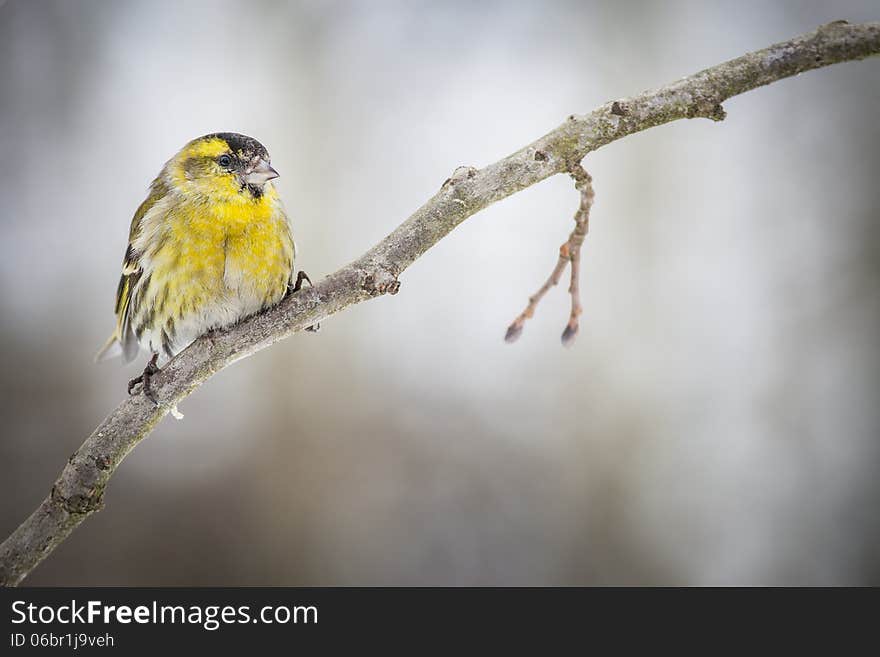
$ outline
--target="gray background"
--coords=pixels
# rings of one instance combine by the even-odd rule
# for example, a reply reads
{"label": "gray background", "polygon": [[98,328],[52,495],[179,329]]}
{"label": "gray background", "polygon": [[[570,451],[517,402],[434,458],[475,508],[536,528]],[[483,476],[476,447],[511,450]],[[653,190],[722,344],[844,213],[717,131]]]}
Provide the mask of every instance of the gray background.
{"label": "gray background", "polygon": [[[181,405],[184,421],[167,420],[121,465],[106,494],[106,509],[87,522],[28,579],[28,584],[880,584],[878,352],[880,321],[880,184],[880,59],[825,68],[730,100],[726,122],[685,121],[632,136],[588,157],[598,195],[584,255],[582,332],[571,351],[557,342],[568,310],[564,290],[554,290],[515,347],[502,343],[503,330],[549,271],[578,201],[569,181],[557,176],[471,218],[405,273],[400,295],[357,306],[326,322],[320,335],[301,334],[223,372]],[[299,266],[318,278],[358,256],[427,199],[458,165],[485,166],[545,133],[573,113],[652,87],[837,19],[878,20],[877,2],[499,2],[495,3],[57,2],[0,1],[0,345],[0,533],[6,535],[38,504],[69,454],[124,395],[125,382],[144,365],[93,364],[91,358],[113,326],[112,303],[131,216],[163,162],[193,136],[232,129],[255,136],[269,148],[300,247]]]}

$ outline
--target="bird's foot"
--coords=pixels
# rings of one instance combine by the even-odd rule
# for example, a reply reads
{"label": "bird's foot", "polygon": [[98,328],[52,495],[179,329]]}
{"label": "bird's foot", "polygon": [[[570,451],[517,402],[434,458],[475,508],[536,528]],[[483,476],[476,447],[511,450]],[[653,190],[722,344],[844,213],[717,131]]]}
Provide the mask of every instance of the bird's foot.
{"label": "bird's foot", "polygon": [[[297,273],[296,282],[290,287],[291,293],[296,293],[302,289],[302,285],[304,280],[308,282],[309,286],[314,287],[306,272],[301,270]],[[316,324],[306,327],[305,331],[316,333],[321,330],[320,323],[316,323]]]}
{"label": "bird's foot", "polygon": [[154,353],[147,364],[141,375],[130,380],[128,384],[128,394],[132,396],[135,387],[141,383],[144,395],[158,408],[159,403],[155,393],[151,386],[151,378],[161,370],[157,364],[159,353]]}
{"label": "bird's foot", "polygon": [[291,289],[292,292],[295,293],[299,291],[302,287],[303,280],[307,281],[310,287],[314,287],[308,275],[301,269],[297,274],[296,279]]}

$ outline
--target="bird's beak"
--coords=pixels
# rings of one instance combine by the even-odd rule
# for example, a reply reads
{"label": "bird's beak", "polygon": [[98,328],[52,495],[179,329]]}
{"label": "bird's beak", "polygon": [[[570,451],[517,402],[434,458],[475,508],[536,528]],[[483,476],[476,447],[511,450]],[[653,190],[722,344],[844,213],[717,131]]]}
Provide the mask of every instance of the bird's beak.
{"label": "bird's beak", "polygon": [[279,177],[278,172],[273,168],[265,160],[261,159],[246,172],[245,180],[247,184],[262,185],[268,181],[273,179]]}

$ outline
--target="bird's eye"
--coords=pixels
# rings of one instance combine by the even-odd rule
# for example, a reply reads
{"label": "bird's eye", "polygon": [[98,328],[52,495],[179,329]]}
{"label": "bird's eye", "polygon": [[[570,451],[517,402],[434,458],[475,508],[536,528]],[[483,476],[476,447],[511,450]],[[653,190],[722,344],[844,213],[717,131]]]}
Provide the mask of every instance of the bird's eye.
{"label": "bird's eye", "polygon": [[221,167],[227,168],[231,165],[232,161],[230,155],[224,154],[219,157],[218,162]]}

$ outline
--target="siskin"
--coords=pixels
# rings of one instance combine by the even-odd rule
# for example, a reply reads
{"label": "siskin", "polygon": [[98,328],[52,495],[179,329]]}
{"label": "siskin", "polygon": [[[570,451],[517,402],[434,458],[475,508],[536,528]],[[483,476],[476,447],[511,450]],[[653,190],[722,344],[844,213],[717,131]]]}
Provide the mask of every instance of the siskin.
{"label": "siskin", "polygon": [[[295,247],[289,222],[279,196],[270,181],[279,175],[271,166],[267,150],[253,138],[233,133],[215,133],[192,140],[165,164],[133,218],[116,297],[116,328],[96,357],[96,361],[121,354],[126,362],[135,358],[140,347],[153,354],[143,374],[129,383],[129,393],[140,382],[148,399],[158,404],[149,379],[157,372],[159,359],[168,360],[205,332],[230,325],[279,302],[288,290],[294,265]],[[301,271],[293,291],[308,277]]]}

